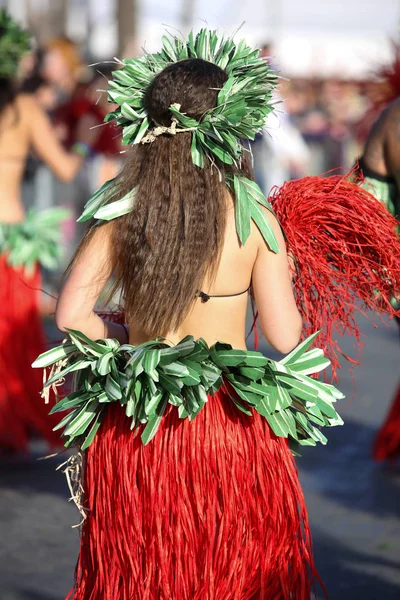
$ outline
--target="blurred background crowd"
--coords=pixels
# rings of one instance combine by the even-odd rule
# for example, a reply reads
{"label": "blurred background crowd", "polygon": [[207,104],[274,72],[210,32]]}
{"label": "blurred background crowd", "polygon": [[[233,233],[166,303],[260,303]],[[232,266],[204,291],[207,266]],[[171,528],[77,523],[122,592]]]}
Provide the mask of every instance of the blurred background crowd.
{"label": "blurred background crowd", "polygon": [[[21,64],[19,79],[23,90],[34,95],[52,118],[57,136],[69,149],[82,133],[82,127],[90,121],[92,129],[90,142],[93,150],[89,159],[73,183],[60,184],[32,154],[25,173],[24,194],[25,205],[43,208],[56,204],[66,205],[73,209],[73,217],[80,213],[84,202],[99,185],[116,174],[123,161],[118,130],[100,125],[110,108],[105,91],[111,71],[117,67],[116,58],[140,54],[142,48],[155,49],[166,27],[184,32],[201,24],[201,18],[207,18],[207,23],[232,33],[243,18],[242,34],[262,48],[262,53],[281,75],[276,114],[268,120],[266,134],[255,142],[253,148],[256,177],[266,193],[287,179],[323,173],[332,169],[348,170],[358,157],[373,119],[392,93],[382,73],[398,56],[397,36],[400,8],[396,0],[372,3],[365,12],[361,2],[325,2],[323,6],[314,0],[309,0],[301,11],[295,0],[253,0],[244,7],[236,3],[183,0],[174,0],[167,5],[157,0],[11,0],[0,2],[34,34],[35,49]],[[68,259],[79,235],[72,219],[65,226],[64,242],[69,248]]]}

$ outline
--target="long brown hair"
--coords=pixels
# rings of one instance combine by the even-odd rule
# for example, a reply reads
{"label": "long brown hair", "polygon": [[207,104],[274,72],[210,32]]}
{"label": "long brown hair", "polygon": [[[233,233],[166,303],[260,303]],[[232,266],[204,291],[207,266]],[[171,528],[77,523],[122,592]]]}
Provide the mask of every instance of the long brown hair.
{"label": "long brown hair", "polygon": [[[127,319],[151,337],[163,335],[179,326],[192,307],[206,277],[212,279],[217,270],[224,239],[226,221],[227,195],[223,165],[218,163],[200,168],[193,164],[191,156],[191,133],[187,132],[174,135],[160,135],[153,143],[134,146],[118,179],[113,201],[136,186],[136,196],[134,208],[129,214],[116,220],[113,229],[112,258],[117,285],[121,288],[123,301]],[[216,105],[218,92],[228,77],[218,66],[200,59],[190,59],[173,64],[162,71],[146,90],[145,105],[153,125],[171,125],[170,105],[179,102],[181,112],[200,120],[204,113]]]}

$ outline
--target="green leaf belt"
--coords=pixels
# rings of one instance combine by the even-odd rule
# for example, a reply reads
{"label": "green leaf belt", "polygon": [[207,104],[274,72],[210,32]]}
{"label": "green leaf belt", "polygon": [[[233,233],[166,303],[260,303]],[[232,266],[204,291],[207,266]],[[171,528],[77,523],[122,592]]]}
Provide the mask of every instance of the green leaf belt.
{"label": "green leaf belt", "polygon": [[79,331],[69,329],[69,341],[40,355],[32,366],[43,369],[53,364],[53,372],[45,384],[43,395],[62,383],[66,374],[73,373],[73,391],[54,405],[50,413],[70,411],[54,429],[63,429],[63,436],[67,438],[65,445],[78,444],[84,450],[92,443],[109,403],[118,402],[131,422],[131,430],[143,423],[142,440],[145,445],[154,437],[168,404],[176,408],[180,418],[194,419],[211,396],[223,386],[238,409],[251,416],[253,409],[266,418],[272,430],[277,436],[294,438],[301,445],[314,445],[328,442],[318,427],[341,425],[343,421],[334,409],[333,402],[344,397],[335,387],[308,376],[324,370],[330,363],[319,348],[309,349],[317,334],[312,335],[281,361],[274,361],[258,352],[233,349],[229,344],[218,342],[210,348],[203,339],[196,340],[190,335],[174,346],[168,345],[162,337],[137,346],[127,344],[121,345],[114,339],[92,341]]}
{"label": "green leaf belt", "polygon": [[69,211],[63,208],[55,208],[42,211],[32,209],[28,212],[24,221],[20,223],[10,224],[0,223],[0,253],[7,253],[7,263],[14,267],[25,266],[29,271],[38,263],[50,270],[57,268],[60,259],[62,255],[62,248],[60,244],[60,222],[69,216]]}

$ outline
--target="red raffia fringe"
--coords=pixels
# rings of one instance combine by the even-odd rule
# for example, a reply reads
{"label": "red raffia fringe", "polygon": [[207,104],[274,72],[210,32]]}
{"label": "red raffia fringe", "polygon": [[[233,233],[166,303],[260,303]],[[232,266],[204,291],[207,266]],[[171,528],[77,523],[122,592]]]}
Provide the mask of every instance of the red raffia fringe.
{"label": "red raffia fringe", "polygon": [[286,235],[288,249],[295,257],[296,267],[294,286],[297,303],[304,320],[303,335],[307,336],[316,331],[321,330],[317,343],[331,359],[333,379],[337,379],[340,354],[354,364],[358,361],[343,354],[337,337],[347,335],[354,338],[358,347],[358,356],[361,349],[360,334],[356,321],[357,313],[365,314],[368,310],[391,315],[397,314],[389,302],[393,296],[399,297],[400,288],[400,241],[395,231],[397,222],[377,199],[354,183],[356,171],[346,176],[333,175],[325,178],[315,176],[289,182],[273,190],[269,198]]}
{"label": "red raffia fringe", "polygon": [[382,426],[378,433],[374,444],[373,453],[373,457],[377,462],[388,460],[394,462],[400,457],[400,384],[399,386],[390,409]]}
{"label": "red raffia fringe", "polygon": [[38,310],[39,299],[37,289],[40,289],[40,275],[38,266],[30,276],[23,269],[9,266],[4,255],[0,255],[0,431],[0,451],[27,451],[30,434],[34,431],[42,436],[52,447],[60,445],[59,435],[51,430],[58,420],[56,415],[48,417],[49,406],[45,405],[40,395],[43,384],[41,372],[30,367],[32,363],[46,348]]}
{"label": "red raffia fringe", "polygon": [[109,406],[99,434],[86,452],[84,480],[88,516],[83,525],[79,560],[76,571],[76,585],[67,598],[77,600],[265,600],[309,600],[316,579],[307,514],[294,460],[285,439],[275,437],[264,418],[256,413],[251,417],[238,411],[224,391],[220,390],[205,406],[192,422],[178,417],[176,408],[169,407],[154,439],[146,446],[142,444],[139,431],[132,431],[123,407],[116,405]]}

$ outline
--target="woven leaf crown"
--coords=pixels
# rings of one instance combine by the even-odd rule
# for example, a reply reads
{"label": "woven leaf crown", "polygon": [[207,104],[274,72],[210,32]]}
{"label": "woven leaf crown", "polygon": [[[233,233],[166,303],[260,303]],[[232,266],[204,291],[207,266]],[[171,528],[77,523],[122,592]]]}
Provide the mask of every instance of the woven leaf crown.
{"label": "woven leaf crown", "polygon": [[23,30],[5,9],[0,9],[0,77],[7,78],[15,77],[20,59],[25,53],[29,51],[31,46],[29,33]]}
{"label": "woven leaf crown", "polygon": [[122,60],[121,68],[113,73],[113,79],[110,83],[109,100],[117,104],[118,108],[107,116],[107,121],[115,120],[123,129],[123,143],[127,145],[140,143],[151,130],[152,124],[144,105],[144,97],[146,89],[156,75],[168,66],[176,62],[193,58],[198,58],[214,63],[226,72],[228,78],[218,94],[217,106],[210,110],[198,121],[180,112],[179,105],[174,104],[169,108],[176,125],[176,132],[192,131],[192,158],[195,165],[204,167],[206,156],[213,161],[216,157],[225,164],[237,164],[240,160],[243,150],[241,140],[254,140],[255,136],[264,129],[266,118],[273,109],[272,94],[277,84],[277,76],[264,59],[259,56],[261,50],[252,48],[243,40],[236,44],[232,38],[219,38],[217,31],[203,28],[196,36],[191,31],[186,42],[171,34],[162,38],[163,43],[161,51],[156,53],[147,53],[142,57]]}

